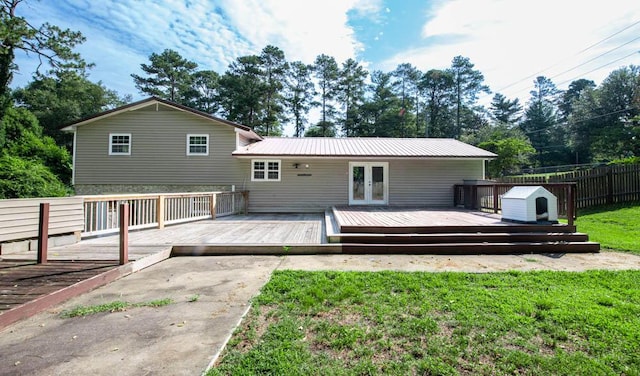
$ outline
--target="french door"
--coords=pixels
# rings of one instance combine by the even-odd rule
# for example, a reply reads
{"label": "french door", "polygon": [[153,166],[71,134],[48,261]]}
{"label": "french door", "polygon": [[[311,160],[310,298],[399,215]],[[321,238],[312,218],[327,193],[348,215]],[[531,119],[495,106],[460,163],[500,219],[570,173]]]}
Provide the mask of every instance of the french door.
{"label": "french door", "polygon": [[388,203],[388,162],[349,162],[349,205],[369,205],[374,204],[383,205]]}

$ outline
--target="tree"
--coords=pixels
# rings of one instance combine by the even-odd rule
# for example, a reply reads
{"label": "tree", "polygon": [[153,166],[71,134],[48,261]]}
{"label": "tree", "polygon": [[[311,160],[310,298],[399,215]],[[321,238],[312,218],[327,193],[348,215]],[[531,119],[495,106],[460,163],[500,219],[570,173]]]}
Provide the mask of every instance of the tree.
{"label": "tree", "polygon": [[143,77],[135,74],[131,74],[137,89],[142,93],[172,101],[181,104],[186,104],[187,99],[186,96],[192,82],[192,76],[195,70],[199,66],[195,63],[184,58],[176,51],[170,49],[166,49],[160,54],[152,53],[149,58],[150,64],[141,64],[141,68],[148,77]]}
{"label": "tree", "polygon": [[499,156],[495,159],[488,162],[488,175],[493,178],[507,175],[519,171],[523,165],[528,164],[530,156],[535,154],[535,150],[526,138],[508,137],[507,138],[493,139],[480,143],[477,147],[493,152]]}
{"label": "tree", "polygon": [[310,109],[311,100],[315,94],[314,85],[311,79],[312,66],[303,63],[298,60],[290,64],[290,68],[286,82],[285,103],[293,118],[295,129],[294,137],[301,137],[304,133],[306,117]]}
{"label": "tree", "polygon": [[57,146],[52,138],[42,135],[42,129],[34,115],[24,108],[8,107],[0,120],[0,163],[2,171],[0,171],[0,198],[57,196],[66,194],[69,190],[65,188],[65,183],[69,185],[71,178],[71,156],[65,149]]}
{"label": "tree", "polygon": [[90,66],[81,58],[79,53],[72,51],[75,46],[84,42],[86,38],[79,32],[73,31],[45,23],[37,27],[33,25],[23,17],[16,15],[17,6],[24,0],[0,0],[0,96],[4,97],[7,93],[8,87],[12,80],[13,74],[18,68],[14,61],[16,51],[20,50],[28,54],[34,54],[39,60],[36,72],[45,63],[55,70],[72,70],[82,72]]}
{"label": "tree", "polygon": [[264,117],[264,103],[263,99],[267,88],[262,77],[261,62],[259,56],[253,55],[238,57],[229,67],[220,80],[219,95],[219,102],[221,106],[223,115],[229,120],[237,122],[254,128],[255,131],[261,134],[266,134],[266,127],[260,122]]}
{"label": "tree", "polygon": [[58,71],[49,76],[37,75],[26,87],[15,90],[13,96],[17,104],[27,109],[35,115],[43,129],[43,134],[54,138],[58,144],[66,147],[71,151],[72,135],[58,130],[62,126],[106,110],[118,107],[130,101],[129,97],[120,98],[116,92],[108,89],[99,82],[95,83],[88,80],[86,76],[72,71]]}
{"label": "tree", "polygon": [[187,106],[212,115],[216,114],[220,108],[218,101],[218,92],[220,77],[218,73],[212,70],[205,70],[201,71],[198,71],[192,74],[192,82],[190,88],[185,94],[185,101]]}
{"label": "tree", "polygon": [[558,160],[557,155],[559,154],[568,155],[565,149],[566,145],[562,131],[556,127],[558,123],[556,106],[558,91],[555,85],[551,80],[543,76],[538,76],[534,82],[535,89],[530,92],[531,96],[529,103],[524,116],[524,120],[520,125],[521,129],[529,138],[533,147],[537,150],[537,162],[542,166],[546,166],[569,161]]}
{"label": "tree", "polygon": [[49,169],[39,162],[29,160],[14,156],[4,154],[0,156],[0,199],[26,198],[37,197],[57,197],[69,195],[70,191]]}
{"label": "tree", "polygon": [[590,162],[594,160],[607,160],[637,156],[640,152],[640,142],[638,138],[640,131],[640,124],[638,117],[640,113],[640,66],[630,66],[620,68],[610,73],[600,86],[593,90],[588,87],[583,89],[578,99],[574,101],[569,119],[573,136],[574,150],[581,162]]}
{"label": "tree", "polygon": [[414,127],[412,131],[407,130],[407,117],[415,107],[417,111],[417,102],[418,85],[421,74],[419,70],[410,64],[406,63],[397,66],[392,75],[395,79],[393,84],[396,94],[401,99],[401,108],[399,113],[401,118],[400,127],[400,137],[406,137],[409,135],[415,136],[417,129],[417,120],[418,116],[417,112],[413,123]]}
{"label": "tree", "polygon": [[447,71],[432,69],[425,73],[422,77],[419,83],[419,89],[425,99],[425,108],[424,110],[426,119],[424,137],[453,137],[455,133],[453,128],[453,121],[451,121],[451,109],[453,105],[454,91],[453,93],[454,82],[454,78],[451,72]]}
{"label": "tree", "polygon": [[278,120],[283,119],[283,99],[282,94],[286,73],[288,69],[288,63],[286,62],[284,52],[277,47],[268,44],[261,52],[260,59],[264,84],[264,98],[263,102],[264,110],[264,118],[262,121],[265,128],[265,135],[280,135],[282,132],[282,127]]}
{"label": "tree", "polygon": [[596,84],[591,80],[583,79],[579,79],[571,82],[568,88],[562,95],[560,100],[559,107],[560,113],[563,119],[567,119],[571,114],[573,103],[579,99],[581,95],[585,90],[592,89],[596,88]]}
{"label": "tree", "polygon": [[353,135],[355,126],[358,122],[359,113],[358,108],[364,101],[364,96],[366,88],[365,80],[368,73],[359,63],[352,59],[348,59],[342,64],[342,68],[339,72],[339,78],[337,92],[337,98],[341,103],[344,110],[344,115],[342,127],[344,135],[348,137]]}
{"label": "tree", "polygon": [[401,109],[401,103],[398,97],[394,93],[391,73],[387,73],[380,71],[372,71],[371,76],[372,85],[370,85],[371,99],[364,104],[361,108],[361,112],[363,120],[361,124],[355,131],[354,135],[359,136],[386,137],[399,137],[400,125],[401,118],[399,114]]}
{"label": "tree", "polygon": [[338,86],[339,68],[334,58],[325,54],[321,54],[315,59],[314,66],[314,75],[317,80],[319,88],[320,102],[314,102],[314,105],[321,107],[321,121],[317,124],[322,130],[322,136],[327,136],[336,131],[329,129],[334,127],[333,121],[335,114],[335,108],[333,102],[337,94]]}
{"label": "tree", "polygon": [[475,65],[471,63],[469,58],[457,56],[453,60],[450,70],[454,83],[455,102],[454,102],[456,114],[455,120],[455,130],[454,137],[459,138],[462,133],[464,126],[462,122],[463,116],[464,108],[470,108],[477,101],[477,97],[480,92],[490,93],[489,87],[483,85],[484,77],[480,71],[472,69]]}
{"label": "tree", "polygon": [[513,100],[509,100],[503,95],[497,92],[494,96],[490,106],[491,116],[498,124],[514,125],[519,121],[521,117],[522,108],[517,97]]}

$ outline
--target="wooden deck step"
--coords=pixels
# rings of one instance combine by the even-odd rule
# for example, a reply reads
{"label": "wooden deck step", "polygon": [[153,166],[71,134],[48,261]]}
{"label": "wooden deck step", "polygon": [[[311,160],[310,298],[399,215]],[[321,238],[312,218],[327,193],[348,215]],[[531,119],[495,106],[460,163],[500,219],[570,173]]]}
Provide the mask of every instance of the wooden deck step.
{"label": "wooden deck step", "polygon": [[429,244],[342,244],[342,252],[346,254],[447,254],[456,255],[499,254],[519,254],[542,253],[586,253],[599,252],[601,244],[593,242],[514,242],[512,243],[453,243]]}
{"label": "wooden deck step", "polygon": [[341,225],[339,228],[341,233],[362,233],[385,234],[429,234],[446,233],[450,234],[471,233],[503,233],[507,232],[518,233],[537,233],[541,232],[552,233],[572,233],[576,232],[576,227],[564,224],[532,225],[505,224],[503,225],[480,225],[476,226],[472,225],[456,226],[457,225],[439,226],[357,226]]}
{"label": "wooden deck step", "polygon": [[588,235],[583,233],[572,233],[556,232],[552,233],[544,232],[525,232],[523,233],[436,233],[402,234],[355,234],[345,233],[335,236],[335,241],[343,243],[381,244],[431,244],[454,243],[483,243],[487,242],[496,243],[533,242],[537,243],[548,242],[584,242],[588,241]]}

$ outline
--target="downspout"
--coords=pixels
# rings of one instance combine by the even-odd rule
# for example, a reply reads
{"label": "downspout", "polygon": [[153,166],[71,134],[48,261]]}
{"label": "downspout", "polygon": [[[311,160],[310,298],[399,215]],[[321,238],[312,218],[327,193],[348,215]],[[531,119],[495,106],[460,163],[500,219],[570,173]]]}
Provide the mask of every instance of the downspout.
{"label": "downspout", "polygon": [[77,133],[77,128],[74,127],[73,136],[72,157],[72,178],[71,182],[72,186],[75,186],[76,165],[76,161]]}

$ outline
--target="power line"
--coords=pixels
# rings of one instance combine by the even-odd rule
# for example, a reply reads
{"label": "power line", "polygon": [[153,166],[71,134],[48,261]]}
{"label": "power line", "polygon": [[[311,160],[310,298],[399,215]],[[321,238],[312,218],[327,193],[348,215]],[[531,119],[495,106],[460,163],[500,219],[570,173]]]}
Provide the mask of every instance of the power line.
{"label": "power line", "polygon": [[610,62],[602,65],[587,72],[582,73],[580,76],[576,76],[570,79],[561,82],[556,84],[556,85],[560,85],[574,80],[579,77],[593,72],[609,65],[613,64],[617,62],[625,59],[637,53],[640,53],[640,51],[635,51],[630,54],[624,56],[620,58]]}
{"label": "power line", "polygon": [[627,108],[603,114],[586,119],[582,119],[574,121],[561,124],[562,123],[556,123],[551,125],[544,128],[539,129],[527,132],[523,132],[525,135],[542,132],[554,126],[559,125],[567,126],[574,125],[585,122],[593,120],[611,115],[631,110],[634,108],[629,107]]}
{"label": "power line", "polygon": [[637,40],[640,40],[640,37],[637,37],[633,39],[608,51],[601,54],[584,62],[569,69],[559,73],[549,78],[552,79],[557,77],[574,70],[591,62],[618,49],[623,47]]}
{"label": "power line", "polygon": [[[573,55],[565,58],[553,64],[519,80],[511,83],[499,89],[494,92],[502,92],[506,89],[525,81],[531,78],[535,77],[544,72],[548,70],[557,66],[568,59],[579,55],[610,39],[619,34],[635,26],[640,24],[640,20],[635,22],[612,34],[601,40],[587,47]],[[524,90],[529,90],[528,89],[521,89],[515,93],[518,93]],[[634,41],[639,38],[637,38],[629,42],[625,43],[625,45]],[[489,94],[485,95],[488,96]]]}
{"label": "power line", "polygon": [[609,39],[610,39],[615,36],[636,25],[640,24],[640,20],[636,22],[611,35],[592,45],[586,48],[578,53],[579,54],[588,50]]}

